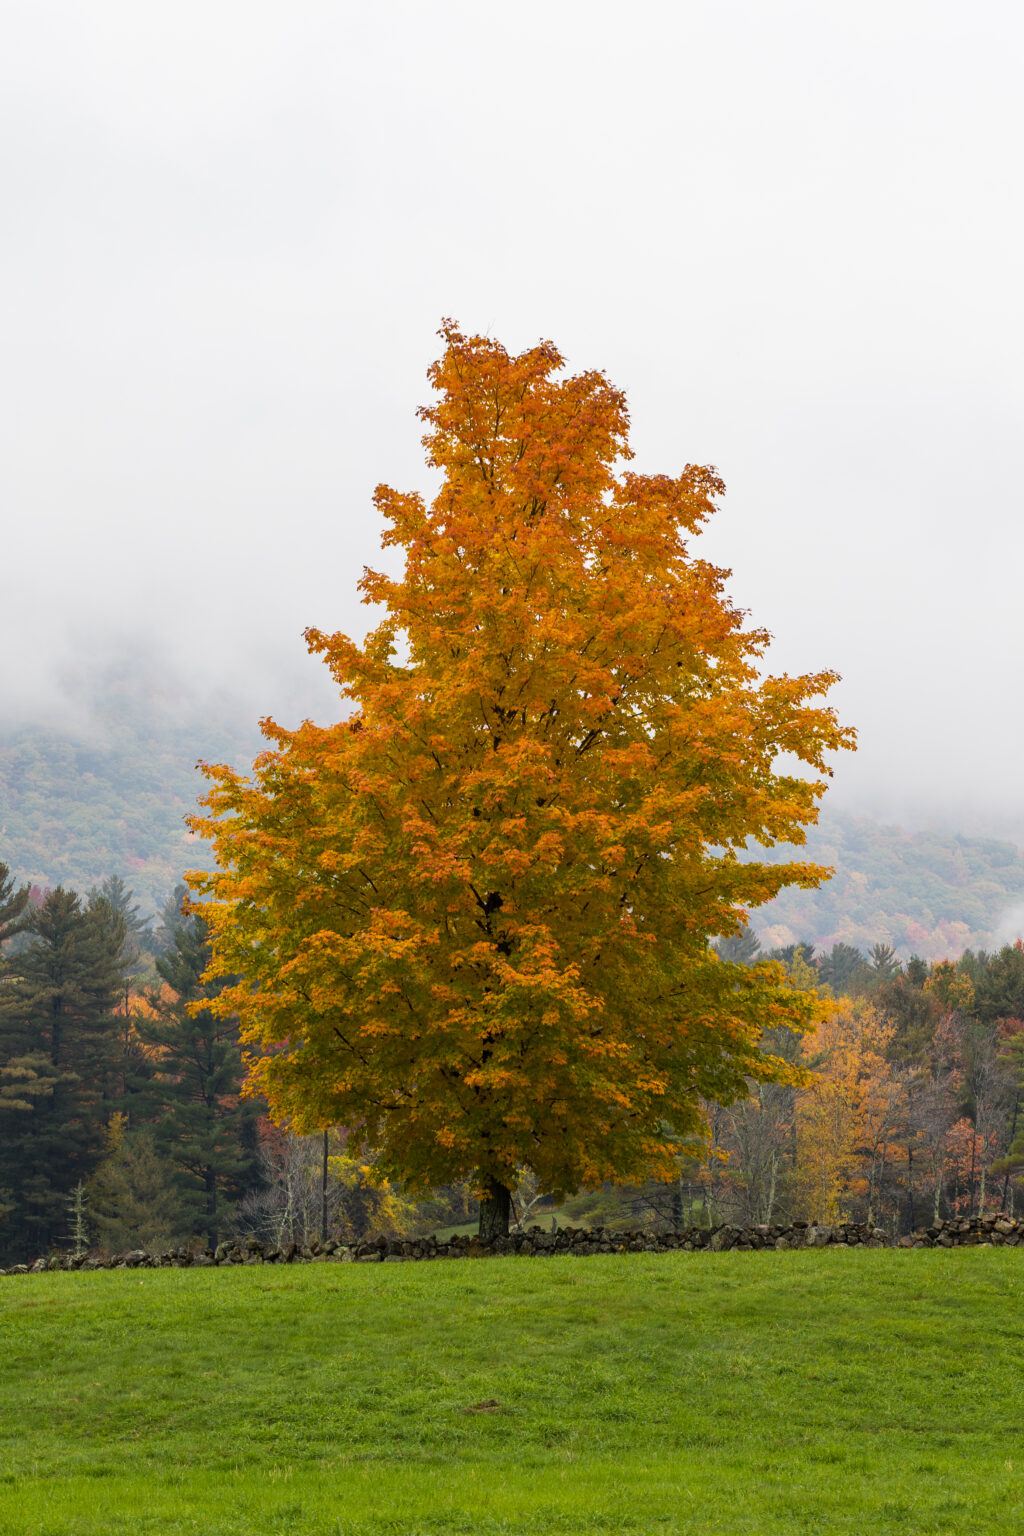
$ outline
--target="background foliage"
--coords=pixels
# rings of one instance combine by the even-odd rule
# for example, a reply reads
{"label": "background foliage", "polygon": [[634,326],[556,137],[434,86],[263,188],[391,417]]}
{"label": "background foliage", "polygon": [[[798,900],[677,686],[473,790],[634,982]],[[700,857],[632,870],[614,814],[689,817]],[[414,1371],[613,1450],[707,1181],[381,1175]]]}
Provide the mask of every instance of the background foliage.
{"label": "background foliage", "polygon": [[[914,952],[929,960],[958,956],[965,948],[987,948],[1024,930],[1024,855],[1010,842],[930,830],[913,832],[827,809],[808,834],[805,856],[834,868],[834,877],[817,891],[786,890],[756,913],[756,926],[768,944],[783,945],[806,939],[825,949],[839,941],[868,948],[877,941],[890,943],[906,957]],[[785,858],[785,850],[758,851],[758,858]]]}

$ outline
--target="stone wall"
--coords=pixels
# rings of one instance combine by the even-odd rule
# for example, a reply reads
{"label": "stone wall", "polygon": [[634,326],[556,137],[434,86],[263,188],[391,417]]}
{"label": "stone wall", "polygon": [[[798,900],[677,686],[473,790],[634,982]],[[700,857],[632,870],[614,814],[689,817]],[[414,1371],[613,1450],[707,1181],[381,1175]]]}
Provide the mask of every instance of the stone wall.
{"label": "stone wall", "polygon": [[465,1235],[440,1243],[433,1236],[417,1239],[371,1238],[353,1245],[330,1240],[322,1247],[316,1240],[306,1247],[261,1245],[254,1237],[221,1243],[216,1249],[195,1250],[181,1247],[159,1254],[139,1250],[111,1257],[88,1254],[78,1258],[57,1254],[39,1258],[32,1264],[0,1269],[0,1275],[16,1275],[48,1271],[170,1267],[211,1267],[250,1264],[311,1262],[401,1262],[500,1256],[542,1257],[561,1253],[576,1257],[627,1252],[778,1250],[833,1247],[906,1248],[1024,1245],[1024,1221],[997,1215],[980,1218],[941,1220],[894,1242],[881,1228],[867,1223],[842,1223],[834,1226],[803,1222],[745,1227],[728,1224],[711,1229],[689,1228],[662,1234],[634,1231],[561,1228],[555,1234],[536,1226],[489,1244]]}

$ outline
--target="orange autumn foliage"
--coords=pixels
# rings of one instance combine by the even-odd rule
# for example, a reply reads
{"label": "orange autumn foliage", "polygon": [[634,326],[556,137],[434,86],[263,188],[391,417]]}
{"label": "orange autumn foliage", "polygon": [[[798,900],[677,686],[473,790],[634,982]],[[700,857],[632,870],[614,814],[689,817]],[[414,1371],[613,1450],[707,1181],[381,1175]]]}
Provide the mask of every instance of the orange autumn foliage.
{"label": "orange autumn foliage", "polygon": [[339,725],[286,730],[266,720],[267,750],[249,780],[223,765],[206,769],[212,785],[194,827],[215,844],[218,872],[190,876],[212,931],[215,972],[240,978],[208,1006],[240,1017],[252,1086],[265,1094],[274,1116],[304,1130],[342,1123],[353,1147],[373,1146],[381,1173],[424,1187],[470,1177],[510,1186],[523,1166],[554,1194],[609,1180],[672,1172],[673,1139],[701,1129],[700,1095],[726,1101],[785,1069],[758,1049],[763,1028],[806,1025],[815,1000],[786,986],[777,967],[727,965],[708,946],[787,884],[816,885],[827,872],[813,865],[740,862],[745,842],[801,841],[827,778],[826,754],[853,741],[819,699],[835,676],[759,677],[767,633],[749,630],[724,595],[725,573],[688,552],[724,487],[713,469],[689,465],[676,477],[630,472],[625,398],[598,371],[561,378],[562,358],[549,342],[514,357],[496,342],[444,325],[445,354],[429,373],[437,398],[426,410],[428,461],[443,477],[434,502],[379,486],[374,501],[406,563],[398,579],[368,571],[360,589],[384,616],[363,644],[310,629],[307,644],[325,659],[352,713]]}
{"label": "orange autumn foliage", "polygon": [[801,1209],[830,1224],[849,1217],[848,1198],[854,1195],[866,1204],[869,1220],[873,1215],[879,1176],[896,1138],[904,1099],[904,1085],[887,1060],[895,1026],[867,1001],[841,998],[829,1006],[803,1041],[804,1064],[812,1070],[797,1099],[795,1132],[797,1153],[793,1189]]}

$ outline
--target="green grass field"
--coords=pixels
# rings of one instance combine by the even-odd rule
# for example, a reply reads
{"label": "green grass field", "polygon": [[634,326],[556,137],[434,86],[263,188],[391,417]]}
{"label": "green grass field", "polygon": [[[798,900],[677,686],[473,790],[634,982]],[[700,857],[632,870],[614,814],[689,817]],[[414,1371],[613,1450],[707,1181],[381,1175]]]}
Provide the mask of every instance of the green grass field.
{"label": "green grass field", "polygon": [[[5,1536],[192,1536],[321,1536],[495,1536],[499,1533],[753,1533],[1022,1532],[1024,1521],[1024,1253],[969,1248],[942,1252],[845,1251],[657,1255],[176,1271],[71,1273],[0,1279],[0,1531]],[[463,1411],[494,1397],[498,1411]]]}

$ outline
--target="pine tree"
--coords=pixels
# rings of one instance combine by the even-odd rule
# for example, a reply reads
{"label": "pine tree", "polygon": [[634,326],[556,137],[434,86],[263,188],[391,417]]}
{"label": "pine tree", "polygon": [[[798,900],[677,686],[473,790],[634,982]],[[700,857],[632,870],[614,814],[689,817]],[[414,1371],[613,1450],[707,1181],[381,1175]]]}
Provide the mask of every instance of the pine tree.
{"label": "pine tree", "polygon": [[84,1183],[80,1180],[76,1185],[68,1201],[67,1207],[69,1215],[69,1235],[72,1247],[72,1256],[76,1259],[82,1258],[89,1248],[89,1225],[87,1217],[87,1203]]}
{"label": "pine tree", "polygon": [[1015,944],[1003,946],[996,954],[977,956],[975,969],[977,974],[974,1013],[979,1021],[997,1029],[1000,1068],[1004,1083],[1004,1098],[1007,1117],[1007,1147],[1005,1155],[992,1165],[992,1173],[1002,1179],[1002,1205],[1013,1204],[1015,1178],[1024,1168],[1024,943],[1018,939]]}
{"label": "pine tree", "polygon": [[176,1240],[187,1230],[187,1217],[165,1160],[158,1153],[153,1134],[147,1126],[129,1130],[126,1114],[114,1113],[107,1131],[107,1155],[93,1174],[88,1186],[90,1217],[98,1242],[112,1253],[132,1248],[152,1249]]}
{"label": "pine tree", "polygon": [[119,1048],[119,1022],[114,1011],[120,993],[119,953],[124,933],[119,921],[102,900],[83,907],[76,893],[57,888],[28,919],[29,945],[9,962],[7,981],[0,994],[0,1182],[7,1210],[3,1247],[18,1253],[38,1252],[64,1233],[67,1198],[77,1182],[89,1175],[102,1154],[105,1115],[112,1095]]}
{"label": "pine tree", "polygon": [[714,947],[722,960],[728,962],[749,965],[753,964],[760,954],[760,943],[756,932],[745,924],[736,934],[719,938]]}
{"label": "pine tree", "polygon": [[808,967],[812,967],[816,965],[814,954],[815,945],[802,941],[797,943],[776,947],[768,952],[767,958],[779,962],[785,966],[791,966],[796,959]]}
{"label": "pine tree", "polygon": [[206,927],[200,915],[187,916],[174,930],[174,946],[157,961],[157,970],[166,987],[147,996],[152,1013],[136,1020],[139,1039],[157,1055],[153,1079],[141,1092],[151,1107],[156,1148],[173,1168],[178,1189],[193,1229],[203,1231],[212,1247],[233,1203],[259,1180],[256,1140],[257,1107],[239,1097],[243,1068],[236,1024],[201,1007],[193,1016],[188,1006],[216,995],[222,984],[200,982],[210,958]]}
{"label": "pine tree", "polygon": [[133,900],[134,892],[128,889],[121,877],[115,875],[107,878],[89,893],[88,904],[95,912],[99,921],[109,926],[112,940],[118,943],[120,1039],[119,1044],[120,1070],[117,1093],[126,1108],[133,1080],[136,1088],[148,1074],[149,1065],[134,1028],[133,994],[137,992],[140,977],[148,965],[144,951],[151,943],[151,936]]}
{"label": "pine tree", "polygon": [[817,965],[820,984],[830,987],[835,996],[847,995],[855,991],[869,980],[868,965],[862,952],[854,946],[838,941],[829,952],[819,957]]}
{"label": "pine tree", "polygon": [[900,975],[902,968],[896,951],[888,943],[876,942],[872,947],[869,958],[869,969],[874,983],[890,982]]}
{"label": "pine tree", "polygon": [[1024,1029],[1017,1029],[1003,1038],[1003,1063],[1012,1081],[1012,1095],[1008,1147],[1005,1157],[993,1164],[992,1174],[1003,1179],[1002,1202],[1003,1209],[1013,1210],[1016,1179],[1024,1169]]}
{"label": "pine tree", "polygon": [[1009,1019],[1024,1020],[1024,945],[1018,940],[1016,944],[1007,944],[996,954],[978,957],[975,997],[974,1013],[982,1021],[988,1023]]}
{"label": "pine tree", "polygon": [[144,965],[143,955],[151,947],[152,937],[149,919],[142,916],[139,906],[134,902],[134,891],[130,890],[121,876],[113,875],[105,878],[91,895],[91,899],[103,899],[124,926],[124,938],[122,952],[122,963],[127,975],[137,975]]}
{"label": "pine tree", "polygon": [[156,917],[152,938],[153,953],[157,956],[163,956],[174,950],[176,930],[182,922],[185,903],[188,896],[188,887],[180,881],[175,887],[172,895],[165,900]]}
{"label": "pine tree", "polygon": [[907,962],[905,973],[908,982],[912,987],[923,988],[928,976],[928,966],[922,958],[913,954]]}
{"label": "pine tree", "polygon": [[26,910],[29,901],[30,889],[26,884],[18,888],[8,866],[0,860],[0,947],[6,941],[22,932],[26,923]]}

